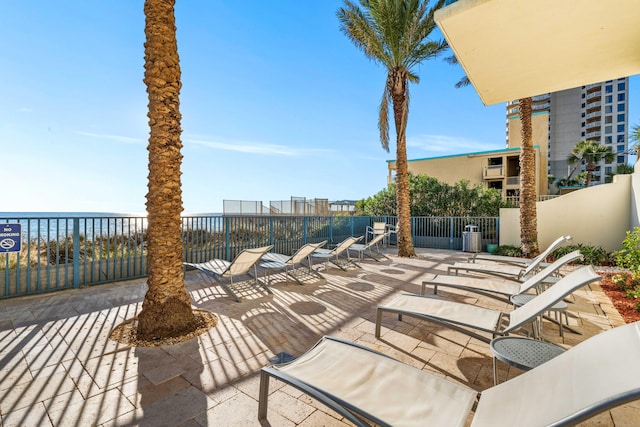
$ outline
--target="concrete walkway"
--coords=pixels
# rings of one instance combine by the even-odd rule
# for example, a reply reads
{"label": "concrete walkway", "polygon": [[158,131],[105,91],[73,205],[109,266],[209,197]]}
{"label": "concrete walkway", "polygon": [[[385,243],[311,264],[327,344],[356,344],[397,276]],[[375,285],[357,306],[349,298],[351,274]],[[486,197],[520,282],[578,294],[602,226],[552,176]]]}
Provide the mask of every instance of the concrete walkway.
{"label": "concrete walkway", "polygon": [[[131,348],[107,339],[114,326],[138,313],[146,290],[145,280],[129,281],[49,294],[0,301],[0,414],[3,426],[257,426],[259,370],[281,351],[296,356],[302,354],[325,333],[359,342],[424,370],[428,370],[481,391],[493,385],[492,360],[487,344],[460,333],[407,318],[401,323],[393,316],[385,316],[382,339],[374,338],[375,308],[401,291],[419,293],[422,280],[430,274],[446,272],[446,265],[467,258],[467,253],[424,249],[418,258],[362,263],[362,268],[344,272],[333,267],[322,272],[326,279],[310,279],[303,287],[281,274],[271,274],[272,296],[252,287],[239,291],[246,301],[237,304],[218,287],[208,285],[198,272],[187,272],[186,279],[194,307],[217,313],[219,325],[202,336],[173,346]],[[561,340],[556,324],[544,322],[544,338],[569,347],[594,334],[624,323],[598,285],[576,291],[574,304],[570,304],[570,325],[583,335],[566,332]],[[290,386],[271,380],[268,426],[348,426],[339,416]],[[637,426],[640,419],[640,402],[634,402],[592,419],[586,425]],[[441,296],[499,309],[509,309],[505,303],[471,294],[440,291]],[[501,380],[520,374],[518,369],[500,365]]]}

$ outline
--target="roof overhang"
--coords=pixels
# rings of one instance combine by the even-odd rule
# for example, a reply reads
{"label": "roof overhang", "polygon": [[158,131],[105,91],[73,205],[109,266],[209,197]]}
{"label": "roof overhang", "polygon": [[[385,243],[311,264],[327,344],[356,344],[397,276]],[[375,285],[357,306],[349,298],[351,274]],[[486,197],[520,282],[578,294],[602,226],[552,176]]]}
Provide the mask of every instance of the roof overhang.
{"label": "roof overhang", "polygon": [[437,11],[434,18],[484,104],[489,105],[634,75],[640,73],[640,5],[638,0],[459,0]]}

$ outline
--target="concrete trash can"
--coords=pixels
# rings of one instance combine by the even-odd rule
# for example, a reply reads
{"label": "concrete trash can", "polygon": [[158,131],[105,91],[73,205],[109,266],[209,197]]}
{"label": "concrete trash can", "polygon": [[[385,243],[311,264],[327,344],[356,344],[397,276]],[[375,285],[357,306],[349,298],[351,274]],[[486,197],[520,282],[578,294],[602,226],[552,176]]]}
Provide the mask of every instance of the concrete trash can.
{"label": "concrete trash can", "polygon": [[476,252],[476,253],[481,251],[481,233],[477,231],[478,227],[475,225],[470,224],[465,227],[465,231],[463,231],[462,250],[465,252]]}

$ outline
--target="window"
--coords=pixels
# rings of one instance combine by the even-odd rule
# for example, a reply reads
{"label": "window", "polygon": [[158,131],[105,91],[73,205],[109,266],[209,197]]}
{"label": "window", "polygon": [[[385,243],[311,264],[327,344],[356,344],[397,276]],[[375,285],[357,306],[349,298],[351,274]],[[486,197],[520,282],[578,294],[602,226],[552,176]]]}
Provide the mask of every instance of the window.
{"label": "window", "polygon": [[617,121],[620,122],[624,122],[625,120],[625,115],[623,112],[622,114],[618,114],[617,117]]}
{"label": "window", "polygon": [[605,126],[605,133],[607,134],[611,134],[612,132],[612,126]]}
{"label": "window", "polygon": [[610,104],[609,106],[605,106],[605,114],[612,113],[612,107]]}
{"label": "window", "polygon": [[582,103],[581,106],[583,108],[585,108],[585,103]]}
{"label": "window", "polygon": [[625,93],[619,93],[617,96],[617,100],[620,101],[625,101]]}
{"label": "window", "polygon": [[585,127],[585,122],[582,122],[581,125],[581,127]]}
{"label": "window", "polygon": [[586,114],[584,113],[586,112],[582,112],[581,117],[584,118]]}
{"label": "window", "polygon": [[618,104],[617,109],[618,112],[622,112],[625,111],[625,104],[621,103],[622,104]]}
{"label": "window", "polygon": [[620,143],[624,143],[625,141],[625,135],[623,134],[619,134],[621,135],[617,135],[617,142]]}
{"label": "window", "polygon": [[605,143],[608,144],[612,144],[612,136],[605,136]]}
{"label": "window", "polygon": [[623,153],[625,149],[625,146],[623,145],[618,145],[617,148],[617,153]]}
{"label": "window", "polygon": [[618,90],[620,91],[624,91],[625,89],[625,84],[623,81],[622,83],[618,83]]}
{"label": "window", "polygon": [[624,156],[620,155],[618,155],[617,158],[617,163],[621,163],[624,164]]}
{"label": "window", "polygon": [[612,122],[612,116],[605,116],[605,124],[611,124]]}
{"label": "window", "polygon": [[582,93],[581,98],[585,99],[583,98],[585,98],[585,93]]}
{"label": "window", "polygon": [[625,132],[625,126],[624,124],[621,124],[617,125],[617,132],[621,133],[624,132]]}
{"label": "window", "polygon": [[581,132],[581,136],[584,137],[585,136],[585,132],[583,132],[585,131]]}
{"label": "window", "polygon": [[605,88],[605,93],[612,93],[613,89],[612,85],[606,85]]}
{"label": "window", "polygon": [[612,168],[611,166],[607,166],[606,168],[605,166],[605,172],[607,175],[611,175],[612,173]]}
{"label": "window", "polygon": [[612,103],[612,95],[607,95],[605,98],[605,102],[608,103]]}

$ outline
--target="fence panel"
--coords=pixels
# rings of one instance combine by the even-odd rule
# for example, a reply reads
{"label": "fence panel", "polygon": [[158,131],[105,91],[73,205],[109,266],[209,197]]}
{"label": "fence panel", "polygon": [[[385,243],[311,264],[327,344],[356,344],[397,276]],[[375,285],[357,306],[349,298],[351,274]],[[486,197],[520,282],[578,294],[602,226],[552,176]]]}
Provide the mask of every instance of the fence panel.
{"label": "fence panel", "polygon": [[[0,253],[0,298],[4,298],[66,289],[143,277],[147,275],[146,242],[147,218],[119,215],[92,215],[72,214],[68,216],[48,216],[0,217],[0,223],[22,223],[22,250],[18,253]],[[183,260],[189,262],[203,262],[214,258],[231,260],[244,249],[274,244],[274,252],[291,254],[304,244],[327,240],[329,246],[337,244],[350,236],[365,236],[367,227],[376,222],[385,222],[391,226],[397,225],[397,217],[315,216],[227,216],[205,215],[182,217]],[[413,245],[417,247],[462,250],[462,234],[466,225],[474,224],[482,234],[482,244],[498,243],[498,217],[414,217],[412,221]],[[389,241],[394,245],[396,235]]]}

